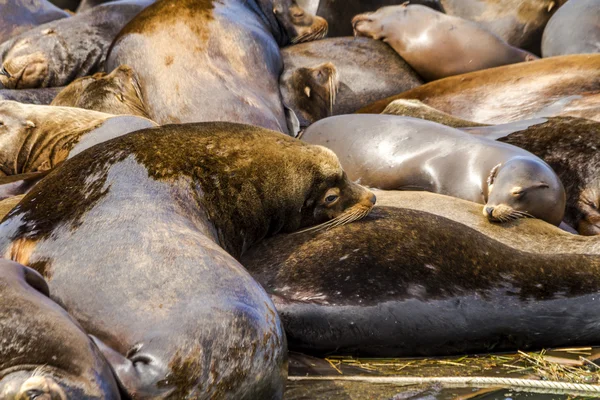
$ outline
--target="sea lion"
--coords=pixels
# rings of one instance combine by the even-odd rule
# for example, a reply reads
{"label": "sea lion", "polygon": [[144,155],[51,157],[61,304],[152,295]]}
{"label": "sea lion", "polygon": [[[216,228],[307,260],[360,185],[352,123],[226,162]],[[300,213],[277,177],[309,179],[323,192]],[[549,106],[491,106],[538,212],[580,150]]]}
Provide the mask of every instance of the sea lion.
{"label": "sea lion", "polygon": [[[328,36],[333,37],[350,36],[353,34],[351,20],[355,15],[366,12],[373,11],[385,6],[396,5],[403,4],[406,0],[347,0],[343,1],[335,0],[298,0],[299,5],[310,12],[326,19],[329,25]],[[444,11],[439,0],[411,0],[410,4],[420,4],[429,7],[438,11]]]}
{"label": "sea lion", "polygon": [[3,337],[0,343],[0,397],[4,400],[32,400],[36,399],[61,400],[71,399],[94,400],[117,400],[121,398],[112,371],[94,343],[68,314],[48,297],[49,293],[48,285],[36,271],[11,261],[0,260],[0,328]]}
{"label": "sea lion", "polygon": [[0,45],[0,57],[2,64],[0,71],[0,84],[12,89],[65,86],[76,78],[94,73],[103,65],[109,46],[122,27],[149,4],[151,0],[122,0],[99,6],[87,12],[65,19],[44,24],[15,37]]}
{"label": "sea lion", "polygon": [[366,38],[354,38],[347,37],[320,40],[296,45],[282,49],[284,69],[279,81],[284,103],[294,110],[300,121],[300,126],[305,127],[318,120],[328,116],[352,113],[376,100],[419,86],[424,81],[393,50],[383,43]]}
{"label": "sea lion", "polygon": [[198,1],[160,0],[145,10],[128,24],[115,40],[107,60],[108,71],[124,64],[130,65],[138,76],[143,98],[150,117],[159,124],[224,120],[248,123],[288,133],[288,122],[279,90],[278,79],[282,69],[282,61],[278,46],[321,38],[327,33],[327,21],[304,12],[293,0],[226,0],[222,1],[208,0]]}
{"label": "sea lion", "polygon": [[19,90],[11,89],[0,89],[0,101],[5,100],[13,100],[21,103],[43,105],[49,105],[60,91],[64,89],[63,87],[59,87],[55,88],[24,89]]}
{"label": "sea lion", "polygon": [[567,117],[544,119],[526,128],[509,124],[504,126],[484,127],[466,130],[467,132],[520,147],[536,155],[550,165],[557,174],[565,186],[566,198],[565,222],[577,229],[580,234],[587,235],[600,235],[600,156],[597,149],[600,144],[600,122],[583,119]]}
{"label": "sea lion", "polygon": [[17,35],[39,25],[59,19],[69,17],[68,13],[58,8],[48,1],[44,0],[31,1],[25,0],[11,0],[9,1],[4,1],[0,3],[0,43],[4,42]]}
{"label": "sea lion", "polygon": [[128,66],[120,66],[109,74],[103,73],[98,73],[94,75],[77,79],[58,94],[51,104],[55,106],[65,106],[82,108],[117,115],[135,115],[150,119],[141,97],[141,90],[135,72]]}
{"label": "sea lion", "polygon": [[417,99],[430,106],[459,118],[487,124],[498,124],[537,117],[539,111],[567,97],[600,91],[600,54],[562,56],[499,67],[452,77],[429,83],[392,97],[378,101],[358,111],[360,113],[381,113],[390,102],[397,99]]}
{"label": "sea lion", "polygon": [[565,208],[565,192],[562,184],[550,166],[534,155],[517,147],[474,136],[440,124],[413,118],[387,115],[346,115],[327,118],[317,122],[305,130],[302,139],[308,143],[326,146],[336,153],[349,178],[367,186],[389,190],[425,190],[452,196],[483,204],[483,213],[490,221],[501,222],[524,217],[535,217],[556,225],[561,224]]}
{"label": "sea lion", "polygon": [[534,55],[510,45],[491,32],[471,21],[444,14],[424,6],[406,4],[385,7],[376,11],[357,15],[351,20],[355,34],[385,41],[424,78],[429,81],[494,67],[538,59]]}
{"label": "sea lion", "polygon": [[118,116],[70,107],[43,106],[23,104],[11,101],[0,101],[0,177],[47,170],[55,167],[65,160],[96,144],[136,130],[156,126],[153,122],[144,118],[131,116]]}
{"label": "sea lion", "polygon": [[0,254],[32,266],[49,277],[53,296],[96,338],[129,395],[145,398],[161,397],[206,399],[219,398],[260,399],[281,398],[286,374],[286,341],[275,310],[267,295],[235,259],[265,236],[305,228],[322,229],[362,218],[369,212],[376,200],[371,192],[347,179],[334,153],[322,147],[309,145],[283,134],[248,125],[216,122],[164,126],[128,134],[94,147],[69,160],[36,185],[0,224]]}
{"label": "sea lion", "polygon": [[271,296],[277,308],[286,332],[290,349],[319,355],[342,354],[383,357],[414,356],[435,356],[495,351],[511,351],[562,346],[588,345],[600,341],[600,329],[595,312],[600,289],[600,246],[598,241],[566,233],[548,224],[534,220],[513,221],[507,227],[484,223],[477,215],[478,205],[462,200],[425,192],[396,192],[388,193],[377,191],[379,205],[364,219],[355,223],[326,231],[275,236],[260,243],[242,256],[241,262]]}
{"label": "sea lion", "polygon": [[418,100],[410,99],[399,99],[393,101],[385,108],[381,114],[404,116],[408,117],[419,118],[456,128],[483,126],[487,126],[489,125],[481,124],[475,122],[461,119],[433,108],[425,104]]}
{"label": "sea lion", "polygon": [[444,13],[474,21],[494,33],[513,46],[527,50],[540,55],[540,45],[544,28],[555,11],[568,0],[505,0],[501,1],[495,0],[440,0],[444,8]]}
{"label": "sea lion", "polygon": [[577,0],[575,1],[569,1],[558,10],[552,17],[544,30],[542,41],[542,57],[550,57],[569,54],[600,53],[600,27],[598,21],[600,21],[600,0]]}

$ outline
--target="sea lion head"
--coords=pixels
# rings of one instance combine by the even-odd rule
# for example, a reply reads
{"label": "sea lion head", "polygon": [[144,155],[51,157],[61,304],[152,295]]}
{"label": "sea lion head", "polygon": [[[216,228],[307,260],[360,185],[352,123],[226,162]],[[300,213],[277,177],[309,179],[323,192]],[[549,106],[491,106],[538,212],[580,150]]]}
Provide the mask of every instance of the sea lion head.
{"label": "sea lion head", "polygon": [[2,64],[0,68],[0,84],[9,89],[22,89],[61,86],[57,81],[67,63],[68,51],[53,29],[46,29],[40,32],[29,33],[4,43],[0,49]]}
{"label": "sea lion head", "polygon": [[17,161],[14,155],[19,153],[19,148],[21,148],[27,137],[31,136],[36,127],[35,122],[29,118],[29,114],[23,104],[13,101],[5,100],[0,102],[0,174],[11,175],[18,173]]}
{"label": "sea lion head", "polygon": [[[288,39],[287,42],[296,43],[306,42],[314,40],[320,39],[326,36],[328,28],[328,24],[324,18],[310,14],[297,4],[296,0],[272,0],[272,11],[279,25]],[[264,3],[266,0],[260,0],[260,3]]]}
{"label": "sea lion head", "polygon": [[558,226],[562,221],[564,214],[566,202],[566,197],[563,185],[550,167],[542,161],[527,157],[514,157],[503,164],[499,164],[492,169],[488,179],[488,199],[482,212],[490,221],[501,222],[528,217],[538,218]]}
{"label": "sea lion head", "polygon": [[52,105],[77,107],[119,115],[135,115],[149,118],[142,99],[141,89],[136,75],[132,68],[126,65],[121,65],[109,74],[99,73],[87,77],[79,78],[62,90],[53,101]]}
{"label": "sea lion head", "polygon": [[589,236],[596,235],[600,235],[600,186],[590,187],[583,190],[577,203],[578,210],[581,214],[581,218],[578,223],[577,229],[580,234]]}
{"label": "sea lion head", "polygon": [[[385,39],[385,20],[389,18],[396,20],[409,12],[408,1],[400,5],[383,7],[374,12],[369,12],[356,15],[352,20],[352,25],[355,36],[362,36],[371,38],[377,40]],[[428,8],[423,6],[415,5],[411,7],[419,7]]]}
{"label": "sea lion head", "polygon": [[302,67],[295,70],[292,73],[282,84],[288,87],[293,95],[296,110],[306,122],[307,125],[332,115],[338,89],[339,85],[339,78],[336,67],[332,63],[328,62],[314,67]]}

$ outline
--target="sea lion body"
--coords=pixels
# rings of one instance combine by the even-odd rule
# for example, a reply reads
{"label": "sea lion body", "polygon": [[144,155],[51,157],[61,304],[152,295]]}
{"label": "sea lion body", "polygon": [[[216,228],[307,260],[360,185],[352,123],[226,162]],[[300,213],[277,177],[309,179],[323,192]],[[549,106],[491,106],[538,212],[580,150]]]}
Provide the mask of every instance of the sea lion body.
{"label": "sea lion body", "polygon": [[542,57],[551,57],[569,54],[600,53],[600,26],[598,21],[600,21],[600,0],[577,0],[575,1],[569,1],[558,10],[552,17],[544,30],[542,41]]}
{"label": "sea lion body", "polygon": [[120,66],[109,74],[103,73],[98,73],[94,75],[77,79],[65,88],[56,96],[51,105],[60,106],[77,107],[117,115],[134,115],[149,118],[141,96],[141,90],[135,73],[129,66]]}
{"label": "sea lion body", "polygon": [[42,277],[36,271],[11,261],[0,260],[0,330],[2,337],[0,344],[0,397],[4,400],[51,399],[116,400],[121,398],[112,371],[97,347],[76,322],[60,307],[49,298],[48,286]]}
{"label": "sea lion body", "polygon": [[68,13],[58,8],[48,1],[44,0],[29,1],[27,0],[11,0],[0,3],[0,44],[15,36],[41,24],[68,17]]}
{"label": "sea lion body", "polygon": [[102,67],[111,43],[123,26],[143,9],[150,4],[151,0],[122,0],[99,6],[89,11],[67,19],[47,23],[13,38],[0,46],[0,58],[2,62],[2,69],[0,75],[0,84],[10,89],[16,89],[63,86],[82,76],[90,75]]}
{"label": "sea lion body", "polygon": [[395,93],[411,89],[423,83],[422,79],[388,46],[383,43],[366,38],[355,38],[346,37],[326,39],[287,47],[282,50],[284,70],[280,78],[280,86],[284,103],[294,110],[300,121],[300,125],[304,127],[327,116],[352,113],[364,106]]}
{"label": "sea lion body", "polygon": [[350,354],[371,357],[428,356],[537,349],[561,346],[588,345],[600,341],[595,304],[600,293],[600,248],[596,242],[563,232],[552,226],[536,220],[519,220],[508,228],[486,223],[478,217],[477,205],[462,200],[425,192],[377,193],[379,205],[365,219],[343,227],[321,232],[274,236],[259,244],[242,257],[241,262],[261,284],[274,300],[286,332],[290,349],[319,355]]}
{"label": "sea lion body", "polygon": [[600,54],[562,56],[493,68],[438,80],[374,103],[358,111],[360,113],[381,113],[391,101],[398,99],[416,99],[432,107],[452,115],[456,117],[480,123],[499,124],[538,117],[541,110],[566,98],[587,93],[600,91]]}
{"label": "sea lion body", "polygon": [[0,176],[7,176],[52,169],[67,159],[96,144],[136,130],[156,126],[153,122],[144,118],[131,116],[119,116],[87,110],[67,107],[29,105],[10,101],[2,101],[0,105],[0,129],[2,133],[0,141]]}
{"label": "sea lion body", "polygon": [[532,54],[511,46],[491,32],[471,21],[442,13],[420,5],[402,4],[404,5],[384,7],[376,11],[357,15],[352,19],[352,24],[357,34],[386,42],[424,78],[429,81],[489,68],[538,59]]}
{"label": "sea lion body", "polygon": [[[52,278],[50,284],[54,297],[96,338],[130,396],[139,397],[268,399],[282,397],[286,373],[286,350],[284,333],[269,297],[234,258],[268,235],[347,217],[358,209],[368,212],[374,204],[373,193],[347,180],[334,153],[318,146],[310,146],[282,134],[252,126],[219,122],[168,126],[136,132],[96,146],[66,162],[33,188],[0,225],[2,254],[30,264]],[[28,229],[28,220],[41,223],[34,230]]]}
{"label": "sea lion body", "polygon": [[483,213],[493,221],[504,222],[508,218],[520,218],[526,213],[556,225],[561,224],[565,207],[565,194],[563,186],[558,177],[546,163],[532,154],[520,148],[477,137],[443,125],[408,117],[385,115],[346,115],[327,118],[317,122],[306,129],[301,139],[309,143],[326,146],[336,153],[350,179],[370,187],[388,190],[423,190],[444,194],[478,203],[485,204]]}
{"label": "sea lion body", "polygon": [[43,105],[49,105],[58,94],[58,93],[65,88],[60,87],[56,88],[23,89],[18,90],[14,89],[0,89],[0,101],[5,100],[13,100],[21,103]]}
{"label": "sea lion body", "polygon": [[527,50],[539,55],[542,36],[545,27],[551,17],[567,0],[506,0],[502,1],[492,0],[440,0],[446,14],[453,15],[476,22],[492,32],[513,46]]}
{"label": "sea lion body", "polygon": [[151,118],[159,124],[225,120],[248,123],[288,133],[288,126],[277,80],[283,68],[278,43],[283,45],[292,40],[302,41],[325,35],[327,24],[323,19],[310,16],[295,4],[295,0],[257,0],[193,1],[161,0],[149,7],[124,28],[113,44],[107,63],[109,71],[123,64],[130,65],[138,75],[143,98]]}

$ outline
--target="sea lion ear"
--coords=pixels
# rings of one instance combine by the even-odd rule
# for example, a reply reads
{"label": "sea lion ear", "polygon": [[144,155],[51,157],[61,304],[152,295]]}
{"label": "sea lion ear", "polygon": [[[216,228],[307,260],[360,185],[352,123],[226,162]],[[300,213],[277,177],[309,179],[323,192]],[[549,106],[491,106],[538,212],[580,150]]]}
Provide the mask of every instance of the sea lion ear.
{"label": "sea lion ear", "polygon": [[493,167],[491,171],[489,177],[488,175],[487,182],[488,186],[492,186],[497,175],[499,168],[502,164],[500,163]]}
{"label": "sea lion ear", "polygon": [[35,123],[34,122],[30,120],[26,120],[24,124],[27,128],[32,128],[32,129],[36,127]]}
{"label": "sea lion ear", "polygon": [[309,99],[311,96],[311,90],[309,86],[305,86],[304,91],[304,92]]}
{"label": "sea lion ear", "polygon": [[399,6],[403,7],[407,7],[409,5],[410,1],[406,1]]}

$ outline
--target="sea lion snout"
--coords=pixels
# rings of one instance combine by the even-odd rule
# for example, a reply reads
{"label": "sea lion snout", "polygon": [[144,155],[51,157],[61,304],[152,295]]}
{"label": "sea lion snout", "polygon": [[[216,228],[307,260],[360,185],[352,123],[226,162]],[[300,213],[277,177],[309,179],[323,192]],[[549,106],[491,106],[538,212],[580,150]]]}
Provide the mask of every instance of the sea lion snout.
{"label": "sea lion snout", "polygon": [[373,22],[372,15],[374,13],[364,13],[355,16],[352,20],[352,24],[354,36],[362,36],[373,37],[368,32],[368,27],[364,26]]}

